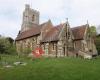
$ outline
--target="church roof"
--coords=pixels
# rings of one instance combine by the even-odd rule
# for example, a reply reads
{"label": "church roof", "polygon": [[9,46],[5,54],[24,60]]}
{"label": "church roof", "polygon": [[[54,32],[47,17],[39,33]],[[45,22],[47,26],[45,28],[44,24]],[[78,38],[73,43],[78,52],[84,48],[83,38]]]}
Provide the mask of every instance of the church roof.
{"label": "church roof", "polygon": [[17,40],[15,41],[20,40],[34,36],[40,34],[41,27],[37,26],[39,27],[33,27],[32,29],[22,32],[19,34],[18,35],[16,39]]}
{"label": "church roof", "polygon": [[83,25],[72,28],[71,29],[74,36],[74,40],[80,40],[84,38],[84,35],[87,25],[88,24],[84,25]]}
{"label": "church roof", "polygon": [[50,29],[48,33],[47,31],[47,33],[44,37],[41,42],[47,42],[54,41],[58,41],[60,39],[58,37],[61,30],[63,26],[63,24],[59,24],[61,25],[58,25]]}
{"label": "church roof", "polygon": [[[60,24],[60,25],[55,26],[50,29],[45,35],[41,41],[42,42],[46,42],[57,41],[60,39],[58,38],[60,31],[61,33],[62,28],[64,24]],[[41,29],[49,22],[46,22],[40,25],[38,25],[29,30],[22,32],[19,34],[18,35],[16,39],[16,41],[24,39],[29,38],[33,36],[38,35],[41,33]],[[79,26],[72,28],[71,28],[74,38],[74,40],[80,40],[84,38],[84,34],[87,26],[87,24],[85,25]]]}
{"label": "church roof", "polygon": [[[51,29],[45,36],[41,42],[45,42],[58,41],[60,39],[58,37],[61,30],[62,30],[63,24],[59,24],[61,25],[58,25],[52,28]],[[87,23],[86,25],[76,26],[78,27],[71,28],[73,36],[74,36],[74,40],[80,40],[84,38],[85,31],[87,26]]]}
{"label": "church roof", "polygon": [[40,25],[34,24],[32,28],[26,31],[19,33],[16,39],[15,38],[16,41],[24,39],[37,35],[39,35],[41,32],[42,27],[46,24],[48,23],[46,22]]}

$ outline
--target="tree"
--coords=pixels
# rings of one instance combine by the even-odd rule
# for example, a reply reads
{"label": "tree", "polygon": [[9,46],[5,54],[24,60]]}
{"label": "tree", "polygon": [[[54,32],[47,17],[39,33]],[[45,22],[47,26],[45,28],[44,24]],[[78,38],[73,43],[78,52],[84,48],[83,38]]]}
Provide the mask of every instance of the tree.
{"label": "tree", "polygon": [[9,44],[13,44],[14,40],[10,37],[5,38],[11,43]]}
{"label": "tree", "polygon": [[95,40],[97,51],[98,49],[98,53],[100,56],[100,35],[97,35],[96,38],[96,42]]}
{"label": "tree", "polygon": [[91,26],[90,29],[91,36],[92,36],[95,42],[98,53],[100,56],[100,35],[97,35],[96,27],[95,26]]}
{"label": "tree", "polygon": [[96,27],[95,26],[91,26],[90,29],[91,36],[94,37],[97,35]]}
{"label": "tree", "polygon": [[97,27],[97,34],[100,34],[100,25],[98,26]]}
{"label": "tree", "polygon": [[93,41],[96,42],[96,37],[97,33],[96,28],[95,26],[91,26],[90,29],[90,33],[91,37],[95,40]]}
{"label": "tree", "polygon": [[[14,44],[11,43],[9,39],[4,37],[0,37],[0,54],[12,54],[16,53],[16,49]],[[10,37],[10,39],[11,39],[11,38]]]}
{"label": "tree", "polygon": [[2,38],[0,38],[0,54],[4,53],[5,49],[4,39]]}

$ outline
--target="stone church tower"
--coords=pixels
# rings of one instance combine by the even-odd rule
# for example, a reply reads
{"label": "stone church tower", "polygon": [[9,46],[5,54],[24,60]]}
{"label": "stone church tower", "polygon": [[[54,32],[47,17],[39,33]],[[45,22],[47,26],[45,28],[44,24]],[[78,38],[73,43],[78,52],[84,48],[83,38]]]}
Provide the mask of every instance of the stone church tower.
{"label": "stone church tower", "polygon": [[23,14],[23,19],[20,32],[19,33],[16,38],[15,42],[16,44],[16,48],[19,54],[24,54],[32,52],[34,50],[39,47],[42,48],[43,52],[44,52],[43,56],[52,57],[62,57],[67,56],[72,57],[70,56],[76,57],[78,56],[86,58],[86,57],[90,59],[92,56],[96,56],[97,54],[96,45],[95,47],[94,40],[91,35],[90,32],[89,24],[87,24],[79,26],[72,28],[71,29],[68,21],[65,23],[54,26],[50,20],[41,24],[39,24],[39,12],[33,9],[31,9],[29,5],[26,5]]}
{"label": "stone church tower", "polygon": [[32,28],[34,24],[39,24],[39,12],[30,8],[30,7],[27,3],[25,6],[25,9],[23,13],[23,17],[21,29],[21,32],[27,31],[27,30]]}

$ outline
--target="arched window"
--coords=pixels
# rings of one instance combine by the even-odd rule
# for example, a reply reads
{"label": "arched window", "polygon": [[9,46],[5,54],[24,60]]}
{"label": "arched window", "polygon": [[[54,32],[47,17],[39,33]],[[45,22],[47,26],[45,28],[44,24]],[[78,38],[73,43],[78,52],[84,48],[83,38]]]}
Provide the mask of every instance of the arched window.
{"label": "arched window", "polygon": [[35,16],[33,15],[32,17],[32,21],[34,21],[35,20]]}

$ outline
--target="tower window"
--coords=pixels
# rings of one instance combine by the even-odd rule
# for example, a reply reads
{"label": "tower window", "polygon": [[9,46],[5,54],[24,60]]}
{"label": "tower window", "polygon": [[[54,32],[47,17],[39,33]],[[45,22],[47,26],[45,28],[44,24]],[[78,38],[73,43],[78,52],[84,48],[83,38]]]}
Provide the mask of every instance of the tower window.
{"label": "tower window", "polygon": [[29,17],[27,15],[24,17]]}
{"label": "tower window", "polygon": [[35,20],[35,16],[33,15],[32,17],[32,21],[34,21]]}

